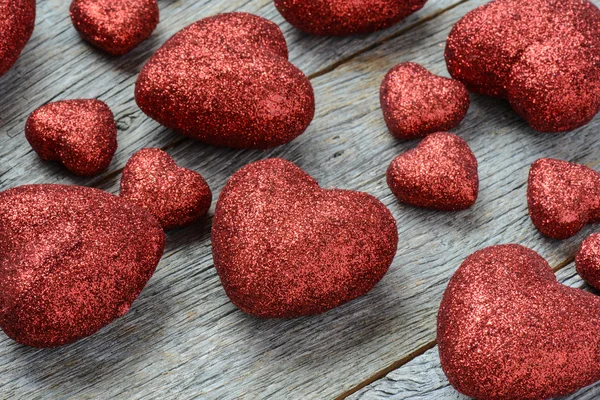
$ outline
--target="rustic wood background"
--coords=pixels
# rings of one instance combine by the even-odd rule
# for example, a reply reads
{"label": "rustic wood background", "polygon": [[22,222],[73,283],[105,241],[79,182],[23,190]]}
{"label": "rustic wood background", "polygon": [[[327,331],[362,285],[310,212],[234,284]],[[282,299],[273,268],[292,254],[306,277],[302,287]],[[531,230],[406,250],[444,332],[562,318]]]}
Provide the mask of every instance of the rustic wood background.
{"label": "rustic wood background", "polygon": [[[480,163],[481,192],[477,204],[469,211],[454,213],[427,211],[398,204],[385,183],[385,172],[390,160],[417,143],[396,140],[387,132],[379,105],[379,84],[387,71],[401,61],[417,61],[435,73],[447,75],[443,58],[444,42],[451,27],[461,16],[487,0],[430,0],[423,9],[395,27],[371,35],[348,38],[318,38],[302,34],[283,21],[270,0],[159,0],[162,21],[151,38],[125,57],[111,58],[82,41],[70,23],[67,0],[39,0],[35,34],[14,68],[0,80],[0,190],[28,183],[61,183],[87,185],[117,193],[121,170],[129,157],[144,146],[165,148],[180,165],[196,170],[207,179],[216,197],[231,174],[251,161],[276,156],[295,162],[325,186],[365,191],[375,195],[391,209],[398,222],[400,238],[398,254],[387,276],[370,294],[321,316],[291,320],[260,320],[243,314],[228,301],[211,262],[210,217],[192,227],[169,232],[166,252],[155,274],[129,313],[100,332],[73,345],[47,350],[22,347],[0,333],[0,398],[258,398],[308,399],[350,396],[356,399],[462,399],[448,384],[439,366],[435,341],[436,314],[441,296],[452,273],[469,254],[488,245],[516,242],[538,250],[558,272],[560,279],[571,285],[583,286],[571,263],[581,241],[595,229],[591,226],[570,240],[554,241],[540,236],[528,218],[525,193],[529,164],[541,157],[553,157],[597,167],[600,118],[578,131],[557,135],[536,133],[502,101],[476,96],[466,119],[455,131],[469,143]],[[278,22],[288,41],[292,61],[310,76],[316,92],[317,115],[306,133],[287,145],[267,152],[215,148],[177,136],[145,116],[133,101],[133,84],[146,59],[171,35],[200,18],[227,11],[248,11]],[[44,103],[61,99],[95,97],[107,102],[116,114],[119,130],[119,149],[108,171],[92,179],[76,178],[58,164],[41,162],[26,141],[22,130],[29,113]],[[600,396],[600,385],[582,391],[570,399],[590,399]]]}

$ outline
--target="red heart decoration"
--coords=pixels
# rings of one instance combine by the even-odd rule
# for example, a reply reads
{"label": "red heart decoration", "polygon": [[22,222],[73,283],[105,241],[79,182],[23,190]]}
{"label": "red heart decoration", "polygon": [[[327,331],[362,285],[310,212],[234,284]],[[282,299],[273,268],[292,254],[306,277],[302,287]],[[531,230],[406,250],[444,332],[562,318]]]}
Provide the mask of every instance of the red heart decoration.
{"label": "red heart decoration", "polygon": [[369,33],[384,29],[394,25],[423,7],[427,0],[363,0],[359,1],[349,0],[314,0],[308,1],[286,0],[275,0],[275,6],[287,21],[298,29],[311,34],[329,36],[345,36],[354,34]]}
{"label": "red heart decoration", "polygon": [[178,167],[174,160],[165,152],[159,149],[151,149],[147,148],[136,152],[129,160],[124,169],[121,181],[120,196],[130,202],[151,212],[159,221],[165,230],[189,225],[206,215],[210,207],[212,199],[212,194],[208,185],[201,175],[188,169]]}
{"label": "red heart decoration", "polygon": [[34,29],[36,10],[36,4],[35,0],[5,0],[0,3],[0,39],[0,72],[0,76],[4,75],[14,64],[17,60],[32,34]]}
{"label": "red heart decoration", "polygon": [[115,196],[92,188],[56,185],[28,185],[0,192],[0,269],[0,327],[9,337],[22,344],[38,347],[53,347],[73,342],[94,333],[107,324],[126,313],[153,273],[162,255],[165,239],[161,227],[152,215]]}
{"label": "red heart decoration", "polygon": [[70,7],[70,13],[73,25],[85,40],[109,53],[116,56],[126,54],[150,36],[159,22],[159,8],[156,0],[130,0],[124,1],[102,0],[73,0]]}
{"label": "red heart decoration", "polygon": [[478,164],[475,156],[465,141],[456,135],[440,132],[428,136],[420,142],[417,147],[402,154],[392,161],[387,172],[387,179],[388,185],[400,202],[419,207],[448,211],[464,210],[470,207],[476,202],[479,187]]}
{"label": "red heart decoration", "polygon": [[577,272],[588,284],[599,290],[600,290],[600,234],[596,233],[591,235],[585,240],[583,242],[575,258]]}
{"label": "red heart decoration", "polygon": [[550,238],[559,239],[565,239],[575,235],[588,223],[600,222],[600,174],[585,166],[554,159],[544,158],[533,163],[529,173],[527,197],[528,199],[529,213],[533,223],[539,231]]}
{"label": "red heart decoration", "polygon": [[470,12],[455,25],[447,39],[446,58],[448,69],[452,76],[461,81],[471,90],[475,92],[508,99],[513,107],[534,129],[545,132],[556,132],[572,130],[588,123],[600,109],[600,10],[588,0],[529,0],[495,0]]}
{"label": "red heart decoration", "polygon": [[398,238],[395,220],[385,206],[375,198],[365,193],[333,189],[329,190],[321,189],[316,181],[293,163],[280,159],[268,159],[247,165],[231,177],[219,198],[213,222],[212,237],[214,263],[227,294],[233,303],[244,312],[265,318],[289,318],[322,313],[367,293],[384,276],[396,253]]}
{"label": "red heart decoration", "polygon": [[425,136],[432,133],[446,131],[458,126],[466,115],[470,104],[469,93],[462,83],[456,80],[434,75],[419,64],[411,63],[402,63],[391,69],[385,77],[381,86],[380,95],[381,105],[386,123],[391,132],[397,137],[403,139],[412,139]]}
{"label": "red heart decoration", "polygon": [[67,100],[47,104],[35,110],[28,118],[25,129],[26,138],[37,154],[44,160],[61,162],[67,169],[78,175],[89,176],[97,174],[108,167],[117,148],[117,129],[113,114],[109,107],[100,100]]}
{"label": "red heart decoration", "polygon": [[243,12],[219,15],[201,20],[180,31],[162,46],[144,67],[137,80],[135,94],[137,104],[149,116],[167,127],[185,135],[213,145],[240,148],[269,148],[287,143],[304,132],[314,116],[314,94],[310,82],[303,73],[289,62],[286,42],[279,28],[268,20]]}
{"label": "red heart decoration", "polygon": [[600,298],[582,290],[570,288],[559,283],[547,262],[535,252],[519,245],[504,245],[485,248],[468,257],[450,280],[439,309],[437,338],[442,368],[453,387],[465,395],[479,399],[547,399],[571,393],[600,379],[600,338],[597,333],[600,326]]}

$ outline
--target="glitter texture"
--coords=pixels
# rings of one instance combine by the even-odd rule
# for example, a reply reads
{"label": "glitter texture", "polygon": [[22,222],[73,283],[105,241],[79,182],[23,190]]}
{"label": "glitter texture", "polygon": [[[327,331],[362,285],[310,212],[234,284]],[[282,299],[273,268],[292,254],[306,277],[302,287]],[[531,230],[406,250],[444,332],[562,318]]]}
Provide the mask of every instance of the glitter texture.
{"label": "glitter texture", "polygon": [[599,290],[600,290],[600,234],[596,233],[589,236],[582,244],[575,260],[578,274],[590,285]]}
{"label": "glitter texture", "polygon": [[380,95],[381,105],[386,123],[392,134],[401,139],[412,139],[422,137],[432,133],[450,130],[459,125],[466,115],[470,104],[469,93],[462,83],[456,80],[440,77],[432,74],[418,63],[402,63],[391,69],[385,77],[381,86]]}
{"label": "glitter texture", "polygon": [[454,211],[467,209],[475,203],[478,196],[479,181],[478,174],[478,164],[475,156],[465,141],[456,135],[440,132],[428,136],[414,149],[410,150],[393,160],[387,171],[387,179],[388,185],[400,202],[419,207],[449,211]]}
{"label": "glitter texture", "polygon": [[507,99],[513,107],[534,129],[545,132],[558,132],[572,130],[588,123],[600,109],[600,10],[588,0],[529,0],[495,0],[470,12],[454,26],[448,38],[446,50],[446,58],[448,69],[452,76],[464,83],[468,89],[483,94]]}
{"label": "glitter texture", "polygon": [[159,8],[156,0],[128,0],[124,1],[104,0],[73,0],[70,7],[70,13],[73,25],[85,40],[113,55],[122,55],[130,51],[150,36],[159,22]]}
{"label": "glitter texture", "polygon": [[162,46],[144,67],[137,80],[135,94],[137,104],[149,116],[167,127],[185,135],[213,145],[237,148],[269,148],[287,143],[304,132],[312,120],[315,111],[313,88],[305,75],[288,61],[287,45],[280,29],[273,23],[260,17],[244,13],[232,13],[219,15],[201,20],[180,31]]}
{"label": "glitter texture", "polygon": [[354,34],[369,33],[384,29],[394,25],[423,7],[427,0],[313,0],[309,1],[303,0],[274,0],[275,5],[279,11],[288,22],[297,28],[305,32],[316,35],[333,36],[345,36]]}
{"label": "glitter texture", "polygon": [[96,189],[73,186],[51,185],[30,185],[19,187],[0,193],[0,285],[0,327],[11,338],[22,344],[38,347],[53,347],[69,343],[90,335],[126,313],[153,273],[162,254],[165,240],[164,233],[155,218],[148,212],[138,208],[115,196]]}
{"label": "glitter texture", "polygon": [[584,291],[559,284],[548,263],[537,252],[515,244],[490,247],[478,251],[467,258],[451,279],[442,299],[438,315],[437,338],[442,368],[453,387],[463,394],[480,400],[503,399],[535,400],[567,395],[600,379],[600,298]]}
{"label": "glitter texture", "polygon": [[4,75],[14,64],[20,56],[21,52],[29,40],[33,32],[35,23],[36,5],[35,0],[4,0],[0,2],[0,43],[0,76]]}
{"label": "glitter texture", "polygon": [[32,113],[27,121],[25,129],[26,138],[39,156],[44,160],[60,162],[72,172],[78,175],[89,176],[97,174],[106,169],[110,163],[117,148],[117,129],[113,114],[106,104],[98,100],[89,100],[68,100],[50,103],[39,108]]}
{"label": "glitter texture", "polygon": [[370,194],[352,191],[321,189],[316,181],[293,163],[280,159],[268,159],[247,165],[231,177],[219,198],[213,222],[212,239],[214,262],[226,292],[233,303],[246,313],[265,318],[289,318],[322,313],[367,293],[386,273],[396,253],[398,238],[395,220],[385,206]]}
{"label": "glitter texture", "polygon": [[165,152],[159,149],[142,149],[134,154],[127,163],[124,169],[121,181],[120,196],[130,202],[151,212],[159,221],[165,230],[189,225],[206,215],[210,207],[212,199],[212,194],[208,185],[201,175],[188,169],[178,167],[174,160]]}
{"label": "glitter texture", "polygon": [[600,222],[600,174],[585,166],[554,159],[543,158],[532,164],[529,175],[527,196],[530,216],[533,223],[539,231],[550,238],[559,239],[566,239],[576,234],[588,223]]}

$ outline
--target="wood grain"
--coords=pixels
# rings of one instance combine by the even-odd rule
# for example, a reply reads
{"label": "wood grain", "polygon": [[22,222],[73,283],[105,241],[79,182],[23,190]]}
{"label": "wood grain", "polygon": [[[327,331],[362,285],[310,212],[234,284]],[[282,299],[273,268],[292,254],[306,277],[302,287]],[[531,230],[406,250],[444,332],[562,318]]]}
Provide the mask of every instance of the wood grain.
{"label": "wood grain", "polygon": [[[133,82],[144,61],[167,37],[194,20],[220,11],[247,10],[281,21],[270,1],[161,1],[162,21],[157,34],[121,60],[110,58],[81,42],[65,17],[68,5],[56,0],[39,1],[38,27],[17,67],[1,79],[0,130],[0,189],[28,183],[71,183],[91,185],[117,193],[121,168],[132,153],[143,147],[166,147],[179,164],[202,173],[217,196],[230,174],[249,162],[268,157],[282,157],[295,162],[325,186],[367,191],[385,202],[398,221],[400,242],[398,254],[386,278],[367,296],[320,316],[287,321],[263,321],[244,315],[228,301],[212,265],[210,242],[210,218],[192,227],[169,232],[167,250],[157,272],[128,314],[97,334],[71,346],[50,350],[24,348],[1,336],[0,341],[0,392],[4,397],[43,398],[87,397],[162,398],[168,395],[186,398],[329,398],[344,393],[435,339],[435,314],[448,278],[467,255],[484,246],[515,241],[534,248],[556,266],[568,260],[591,227],[569,241],[557,242],[541,238],[528,219],[524,190],[529,164],[544,155],[594,165],[599,162],[594,153],[600,121],[596,119],[589,126],[568,134],[546,135],[533,132],[504,102],[475,96],[466,121],[455,131],[469,142],[480,163],[481,193],[477,205],[465,212],[445,213],[416,209],[398,204],[385,184],[385,168],[394,157],[417,143],[396,141],[387,131],[379,108],[378,87],[387,70],[401,61],[418,61],[435,73],[446,74],[443,58],[444,41],[452,25],[469,10],[481,4],[483,0],[458,1],[432,0],[424,10],[397,27],[368,37],[338,39],[310,38],[280,23],[290,43],[292,60],[313,78],[317,101],[317,116],[307,132],[289,144],[267,152],[215,148],[183,139],[144,116],[132,101]],[[120,125],[119,150],[108,172],[92,180],[72,177],[59,165],[39,161],[22,136],[22,127],[30,111],[46,101],[74,97],[99,97],[113,107]]]}
{"label": "wood grain", "polygon": [[[428,351],[421,356],[416,358],[402,367],[390,373],[385,377],[359,391],[348,398],[350,400],[382,400],[386,399],[403,400],[448,400],[452,399],[465,400],[470,398],[459,393],[450,385],[443,372],[440,363],[438,349],[437,347]],[[591,290],[577,275],[574,264],[572,263],[557,273],[558,280],[565,285],[586,290]],[[575,394],[561,398],[565,400],[592,400],[600,397],[600,382],[580,390]]]}

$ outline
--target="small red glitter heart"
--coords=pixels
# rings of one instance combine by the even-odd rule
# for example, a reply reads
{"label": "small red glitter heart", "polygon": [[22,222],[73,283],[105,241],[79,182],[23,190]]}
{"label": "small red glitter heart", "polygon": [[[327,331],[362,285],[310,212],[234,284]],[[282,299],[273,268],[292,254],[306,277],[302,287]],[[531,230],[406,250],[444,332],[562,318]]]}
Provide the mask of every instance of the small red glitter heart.
{"label": "small red glitter heart", "polygon": [[129,160],[124,169],[121,181],[120,196],[130,202],[151,212],[159,221],[165,230],[189,225],[206,215],[210,207],[212,199],[212,194],[208,185],[201,175],[193,171],[178,166],[172,158],[165,152],[159,149],[148,149],[137,151]]}
{"label": "small red glitter heart", "polygon": [[423,7],[427,0],[314,0],[308,1],[286,0],[275,0],[275,5],[279,11],[290,24],[303,31],[314,35],[335,36],[345,36],[354,34],[369,33],[384,29],[394,25]]}
{"label": "small red glitter heart", "polygon": [[70,7],[70,13],[73,25],[85,40],[113,55],[123,55],[130,51],[150,36],[159,22],[159,8],[156,0],[129,0],[125,1],[103,0],[73,0]]}
{"label": "small red glitter heart", "polygon": [[135,94],[137,105],[149,116],[165,126],[182,134],[213,145],[237,148],[269,148],[287,143],[304,132],[314,116],[314,94],[310,82],[303,73],[288,61],[287,45],[280,29],[270,21],[251,14],[240,13],[218,15],[198,21],[176,34],[160,48],[144,67],[137,80]]}
{"label": "small red glitter heart", "polygon": [[513,107],[534,129],[545,132],[558,132],[572,130],[588,123],[600,109],[600,10],[588,0],[529,0],[495,0],[470,12],[454,26],[448,38],[446,50],[446,58],[448,69],[452,76],[461,81],[471,90],[483,94],[508,99]]}
{"label": "small red glitter heart", "polygon": [[566,239],[576,234],[588,223],[600,222],[600,174],[585,166],[554,159],[544,158],[533,163],[529,173],[527,197],[528,199],[529,213],[533,223],[539,231],[550,238],[559,239]]}
{"label": "small red glitter heart", "polygon": [[92,188],[56,185],[28,185],[0,192],[0,267],[0,327],[9,337],[22,344],[38,347],[53,347],[73,342],[94,333],[117,318],[125,314],[152,275],[162,255],[165,241],[164,232],[152,215],[111,194]]}
{"label": "small red glitter heart", "polygon": [[36,4],[35,0],[5,0],[0,2],[0,76],[4,75],[14,64],[17,60],[32,34],[34,29],[36,10]]}
{"label": "small red glitter heart", "polygon": [[380,95],[381,105],[386,123],[391,132],[397,137],[403,139],[412,139],[421,137],[437,132],[447,131],[459,125],[466,115],[470,104],[469,93],[462,83],[456,80],[434,75],[419,64],[411,63],[402,63],[391,69],[385,77],[381,86]]}
{"label": "small red glitter heart", "polygon": [[442,368],[453,387],[463,394],[478,399],[548,399],[569,394],[600,379],[600,298],[584,291],[559,284],[550,266],[539,254],[522,246],[513,244],[491,247],[478,251],[467,258],[451,279],[443,297],[438,314],[437,337]]}
{"label": "small red glitter heart", "polygon": [[590,285],[599,290],[600,290],[600,234],[596,233],[591,235],[585,240],[583,242],[576,257],[576,268],[579,275]]}
{"label": "small red glitter heart", "polygon": [[212,237],[214,263],[227,294],[233,303],[246,313],[265,318],[289,318],[322,313],[365,294],[385,275],[396,253],[398,238],[395,220],[387,208],[373,196],[361,192],[321,189],[316,181],[293,163],[280,159],[268,159],[247,165],[231,177],[219,198],[213,222]]}
{"label": "small red glitter heart", "polygon": [[387,179],[388,185],[400,202],[419,207],[449,211],[463,210],[469,208],[476,202],[479,187],[478,164],[475,156],[465,141],[458,136],[448,133],[440,132],[428,136],[420,142],[417,147],[402,154],[393,160],[387,171]]}
{"label": "small red glitter heart", "polygon": [[28,118],[25,129],[26,138],[39,156],[44,160],[61,162],[67,169],[78,175],[89,176],[97,174],[108,167],[117,148],[117,129],[113,114],[108,106],[100,100],[67,100],[47,104],[35,110]]}

